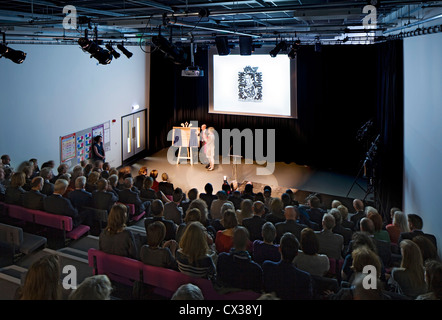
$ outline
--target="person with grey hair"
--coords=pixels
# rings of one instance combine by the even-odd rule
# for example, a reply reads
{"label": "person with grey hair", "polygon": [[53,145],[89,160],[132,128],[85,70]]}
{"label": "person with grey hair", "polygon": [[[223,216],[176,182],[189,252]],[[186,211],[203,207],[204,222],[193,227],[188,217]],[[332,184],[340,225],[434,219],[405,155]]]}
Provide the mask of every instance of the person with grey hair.
{"label": "person with grey hair", "polygon": [[171,300],[205,300],[204,296],[200,288],[194,284],[188,283],[180,286],[175,292],[171,298]]}
{"label": "person with grey hair", "polygon": [[135,204],[135,215],[139,215],[144,211],[147,217],[149,216],[151,203],[149,200],[143,202],[140,197],[138,192],[132,190],[133,184],[133,177],[125,177],[123,185],[124,189],[120,191],[118,195],[119,197],[119,202],[126,204]]}
{"label": "person with grey hair", "polygon": [[89,192],[85,190],[86,182],[86,177],[82,176],[80,176],[76,178],[75,183],[75,190],[74,190],[69,193],[68,194],[67,198],[71,201],[72,205],[80,212],[83,211],[84,207],[90,207],[92,204],[92,194]]}
{"label": "person with grey hair", "polygon": [[54,185],[54,191],[52,195],[46,197],[43,202],[44,206],[44,211],[55,214],[69,216],[72,218],[74,227],[76,227],[82,223],[82,219],[79,214],[77,209],[74,207],[69,199],[64,197],[63,196],[68,186],[68,182],[63,179],[58,179]]}
{"label": "person with grey hair", "polygon": [[38,210],[44,210],[43,201],[45,197],[46,199],[46,195],[41,193],[42,187],[43,189],[44,180],[42,177],[38,176],[32,179],[31,184],[31,190],[23,195],[23,206],[29,209]]}
{"label": "person with grey hair", "polygon": [[344,239],[342,235],[333,233],[333,229],[336,223],[334,216],[326,212],[322,219],[322,231],[315,231],[319,244],[319,251],[318,253],[327,255],[330,259],[331,258],[338,260],[343,259],[342,254],[344,247]]}
{"label": "person with grey hair", "polygon": [[263,240],[255,240],[253,243],[252,252],[253,252],[252,256],[254,261],[261,265],[266,260],[274,261],[276,262],[280,260],[279,245],[274,243],[276,236],[276,228],[273,223],[268,221],[262,225],[262,234]]}
{"label": "person with grey hair", "polygon": [[42,189],[41,192],[46,195],[49,196],[54,192],[54,185],[51,181],[51,180],[53,177],[52,169],[49,167],[43,167],[40,172],[40,176],[44,179],[44,184]]}
{"label": "person with grey hair", "polygon": [[352,235],[354,231],[347,228],[342,225],[342,216],[340,211],[336,208],[332,208],[329,212],[335,219],[335,227],[332,229],[333,233],[342,235],[344,239],[344,246],[347,246],[351,240]]}
{"label": "person with grey hair", "polygon": [[86,278],[81,282],[79,286],[70,293],[67,300],[111,300],[111,294],[113,290],[112,284],[110,280],[107,275],[98,274]]}

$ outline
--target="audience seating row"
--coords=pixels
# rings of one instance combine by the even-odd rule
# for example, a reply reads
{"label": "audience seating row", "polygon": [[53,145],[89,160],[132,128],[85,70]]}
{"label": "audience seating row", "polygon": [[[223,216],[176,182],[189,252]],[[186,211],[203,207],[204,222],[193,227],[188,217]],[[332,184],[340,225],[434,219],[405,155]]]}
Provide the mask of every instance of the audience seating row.
{"label": "audience seating row", "polygon": [[24,233],[22,228],[6,224],[0,223],[0,242],[11,249],[11,262],[14,263],[17,259],[23,255],[28,255],[39,249],[45,247],[47,243],[47,239],[44,237],[25,232]]}
{"label": "audience seating row", "polygon": [[38,210],[29,209],[21,206],[3,203],[3,215],[7,216],[18,221],[32,223],[32,224],[46,227],[57,230],[61,230],[62,232],[63,241],[66,243],[67,240],[76,240],[89,233],[90,227],[85,225],[80,225],[74,228],[72,218],[68,216],[58,215]]}
{"label": "audience seating row", "polygon": [[96,249],[91,248],[88,252],[89,264],[93,269],[95,274],[105,274],[113,281],[127,285],[132,286],[138,281],[148,285],[154,287],[154,293],[168,299],[170,299],[175,291],[183,284],[191,283],[197,285],[201,290],[206,300],[256,300],[260,295],[259,293],[250,291],[238,291],[226,293],[219,293],[213,286],[211,280],[200,278],[195,278],[174,270],[147,265],[140,261],[125,257],[108,254]]}

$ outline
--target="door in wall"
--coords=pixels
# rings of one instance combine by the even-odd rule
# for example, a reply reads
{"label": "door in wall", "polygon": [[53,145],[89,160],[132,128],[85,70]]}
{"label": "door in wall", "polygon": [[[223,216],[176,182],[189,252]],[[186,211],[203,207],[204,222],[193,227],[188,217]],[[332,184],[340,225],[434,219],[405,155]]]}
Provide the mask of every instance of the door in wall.
{"label": "door in wall", "polygon": [[128,115],[122,117],[121,125],[122,127],[122,162],[123,162],[130,158],[135,156],[139,153],[146,149],[146,110],[144,110]]}

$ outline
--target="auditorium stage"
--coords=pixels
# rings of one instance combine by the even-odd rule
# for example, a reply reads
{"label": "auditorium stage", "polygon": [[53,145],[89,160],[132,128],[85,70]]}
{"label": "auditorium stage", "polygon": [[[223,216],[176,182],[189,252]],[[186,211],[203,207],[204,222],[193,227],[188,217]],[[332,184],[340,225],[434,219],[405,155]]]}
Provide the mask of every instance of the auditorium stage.
{"label": "auditorium stage", "polygon": [[[272,167],[266,165],[248,164],[243,159],[241,164],[237,164],[237,180],[239,184],[249,181],[254,182],[254,192],[262,192],[263,185],[270,185],[273,190],[272,195],[277,196],[289,188],[296,192],[298,201],[303,202],[305,195],[314,192],[338,198],[345,198],[348,193],[348,198],[365,198],[367,179],[358,179],[355,185],[355,177],[326,171],[315,170],[307,166],[281,162],[275,162],[273,172],[269,172]],[[137,175],[139,167],[146,166],[149,172],[155,168],[159,172],[158,181],[161,181],[161,173],[166,172],[169,176],[169,180],[177,187],[181,187],[185,193],[191,188],[197,188],[199,192],[204,192],[204,186],[209,181],[214,187],[215,192],[220,189],[225,175],[229,183],[234,180],[234,164],[228,159],[219,158],[219,162],[213,171],[208,171],[203,164],[199,163],[190,164],[189,159],[184,163],[176,164],[176,157],[171,164],[167,158],[167,148],[166,148],[131,165],[133,176]],[[265,168],[267,167],[267,175],[257,175],[257,168]],[[370,200],[368,196],[366,200]]]}

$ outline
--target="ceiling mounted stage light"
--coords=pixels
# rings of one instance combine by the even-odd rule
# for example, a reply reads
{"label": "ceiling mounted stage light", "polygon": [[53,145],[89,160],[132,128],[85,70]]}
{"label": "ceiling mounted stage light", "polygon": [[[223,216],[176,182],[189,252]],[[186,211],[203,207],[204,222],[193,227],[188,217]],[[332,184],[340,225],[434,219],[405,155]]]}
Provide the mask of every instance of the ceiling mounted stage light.
{"label": "ceiling mounted stage light", "polygon": [[272,49],[269,53],[271,57],[276,57],[278,53],[282,50],[283,51],[287,50],[287,43],[285,41],[281,41],[276,45],[274,49]]}
{"label": "ceiling mounted stage light", "polygon": [[116,51],[115,50],[112,46],[112,43],[109,43],[105,45],[107,49],[115,59],[118,59],[120,56],[120,54]]}
{"label": "ceiling mounted stage light", "polygon": [[17,64],[22,64],[25,59],[27,54],[22,51],[15,50],[8,47],[4,44],[0,44],[0,58],[4,57],[8,59]]}
{"label": "ceiling mounted stage light", "polygon": [[78,40],[78,44],[82,47],[83,50],[91,54],[91,58],[93,57],[98,60],[99,63],[105,65],[109,64],[112,60],[112,54],[107,50],[102,48],[98,45],[95,42],[83,37]]}
{"label": "ceiling mounted stage light", "polygon": [[133,53],[132,53],[125,48],[123,44],[118,44],[117,47],[120,51],[122,51],[123,54],[126,55],[127,58],[131,58],[133,55]]}
{"label": "ceiling mounted stage light", "polygon": [[166,58],[170,59],[174,64],[183,64],[185,63],[187,58],[187,54],[184,52],[182,48],[178,48],[177,46],[170,43],[167,39],[160,35],[156,36],[152,36],[152,43],[164,54]]}

